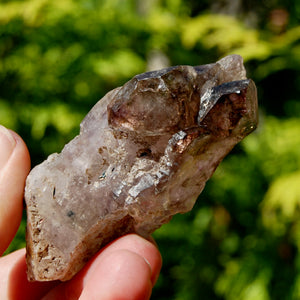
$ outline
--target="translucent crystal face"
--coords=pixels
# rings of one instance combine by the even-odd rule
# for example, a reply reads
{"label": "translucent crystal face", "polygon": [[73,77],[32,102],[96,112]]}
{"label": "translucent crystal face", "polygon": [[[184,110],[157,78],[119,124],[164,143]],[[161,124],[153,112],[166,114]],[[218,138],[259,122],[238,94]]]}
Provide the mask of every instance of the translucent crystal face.
{"label": "translucent crystal face", "polygon": [[27,235],[27,254],[28,276],[29,280],[68,280],[80,270],[89,258],[103,246],[115,238],[130,232],[134,232],[146,237],[163,224],[169,221],[174,214],[191,210],[198,196],[220,162],[240,140],[255,129],[257,125],[257,103],[255,83],[246,78],[241,56],[232,55],[224,58],[216,63],[197,67],[185,66],[178,66],[138,75],[121,87],[110,92],[96,104],[81,123],[80,135],[67,144],[60,154],[53,154],[44,162],[32,170],[27,179],[25,194],[28,218]]}

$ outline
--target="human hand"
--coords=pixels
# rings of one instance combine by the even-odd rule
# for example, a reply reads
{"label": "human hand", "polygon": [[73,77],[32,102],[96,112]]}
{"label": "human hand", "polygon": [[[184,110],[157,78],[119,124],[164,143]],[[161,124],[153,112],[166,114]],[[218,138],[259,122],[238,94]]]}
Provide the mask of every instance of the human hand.
{"label": "human hand", "polygon": [[[33,300],[37,299],[50,300],[89,300],[96,299],[109,300],[120,299],[124,300],[129,299],[149,299],[160,270],[162,262],[159,251],[153,243],[131,233],[118,239],[99,251],[83,269],[68,282],[28,282],[26,272],[25,248],[0,258],[0,299],[7,300]],[[18,135],[0,125],[0,255],[2,255],[12,240],[19,226],[22,216],[23,204],[22,204],[25,181],[30,169],[30,157],[26,145]]]}

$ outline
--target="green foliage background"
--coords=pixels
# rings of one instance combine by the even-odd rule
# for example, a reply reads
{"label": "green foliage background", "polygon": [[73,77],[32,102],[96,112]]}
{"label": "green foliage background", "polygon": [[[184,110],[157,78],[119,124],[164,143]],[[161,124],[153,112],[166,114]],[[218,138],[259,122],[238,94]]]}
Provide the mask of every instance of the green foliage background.
{"label": "green foliage background", "polygon": [[[171,223],[164,226],[154,234],[163,256],[164,264],[161,275],[153,293],[153,299],[216,299],[237,300],[300,299],[300,103],[299,99],[300,87],[300,4],[297,0],[287,1],[274,0],[258,1],[128,0],[33,0],[5,1],[0,2],[0,123],[17,131],[25,140],[31,153],[33,166],[45,159],[51,152],[59,152],[65,144],[78,133],[80,121],[95,103],[109,90],[123,84],[134,75],[155,67],[183,64],[197,65],[212,62],[228,54],[236,53],[244,57],[249,77],[255,80],[258,88],[260,111],[260,125],[257,131],[245,139],[221,164],[201,195],[194,209],[188,214],[175,216]],[[25,216],[19,231],[8,252],[24,246]]]}

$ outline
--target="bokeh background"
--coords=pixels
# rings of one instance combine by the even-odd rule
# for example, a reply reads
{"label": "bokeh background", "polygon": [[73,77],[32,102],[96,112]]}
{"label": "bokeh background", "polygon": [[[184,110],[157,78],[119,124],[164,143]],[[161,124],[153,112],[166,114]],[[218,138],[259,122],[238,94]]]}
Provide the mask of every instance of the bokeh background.
{"label": "bokeh background", "polygon": [[[164,264],[161,275],[154,290],[152,299],[215,299],[238,300],[300,299],[300,75],[300,1],[294,0],[206,0],[200,1],[186,0],[0,0],[0,123],[18,132],[25,140],[31,153],[33,166],[42,161],[51,153],[61,151],[64,144],[78,134],[80,121],[96,102],[108,91],[123,84],[135,74],[172,65],[186,64],[197,65],[213,62],[228,54],[236,53],[243,56],[248,74],[257,83],[260,111],[260,124],[258,129],[235,148],[229,156],[223,161],[199,198],[193,210],[189,214],[175,216],[172,221],[153,234],[163,255]],[[19,231],[8,252],[24,246],[25,215]]]}

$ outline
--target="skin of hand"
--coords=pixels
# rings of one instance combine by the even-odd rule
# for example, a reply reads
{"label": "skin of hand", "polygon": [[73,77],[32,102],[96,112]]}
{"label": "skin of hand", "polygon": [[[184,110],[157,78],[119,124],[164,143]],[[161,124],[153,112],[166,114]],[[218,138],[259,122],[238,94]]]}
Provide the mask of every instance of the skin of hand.
{"label": "skin of hand", "polygon": [[[99,251],[84,268],[69,281],[65,282],[28,282],[26,272],[25,248],[0,258],[0,299],[7,300],[93,300],[99,299],[104,300],[149,299],[154,285],[158,277],[162,263],[161,256],[153,241],[146,240],[134,234],[129,234],[118,239]],[[22,217],[23,203],[23,195],[26,177],[30,170],[30,157],[26,146],[22,139],[14,132],[0,125],[0,254],[2,255],[12,240],[19,226]]]}

